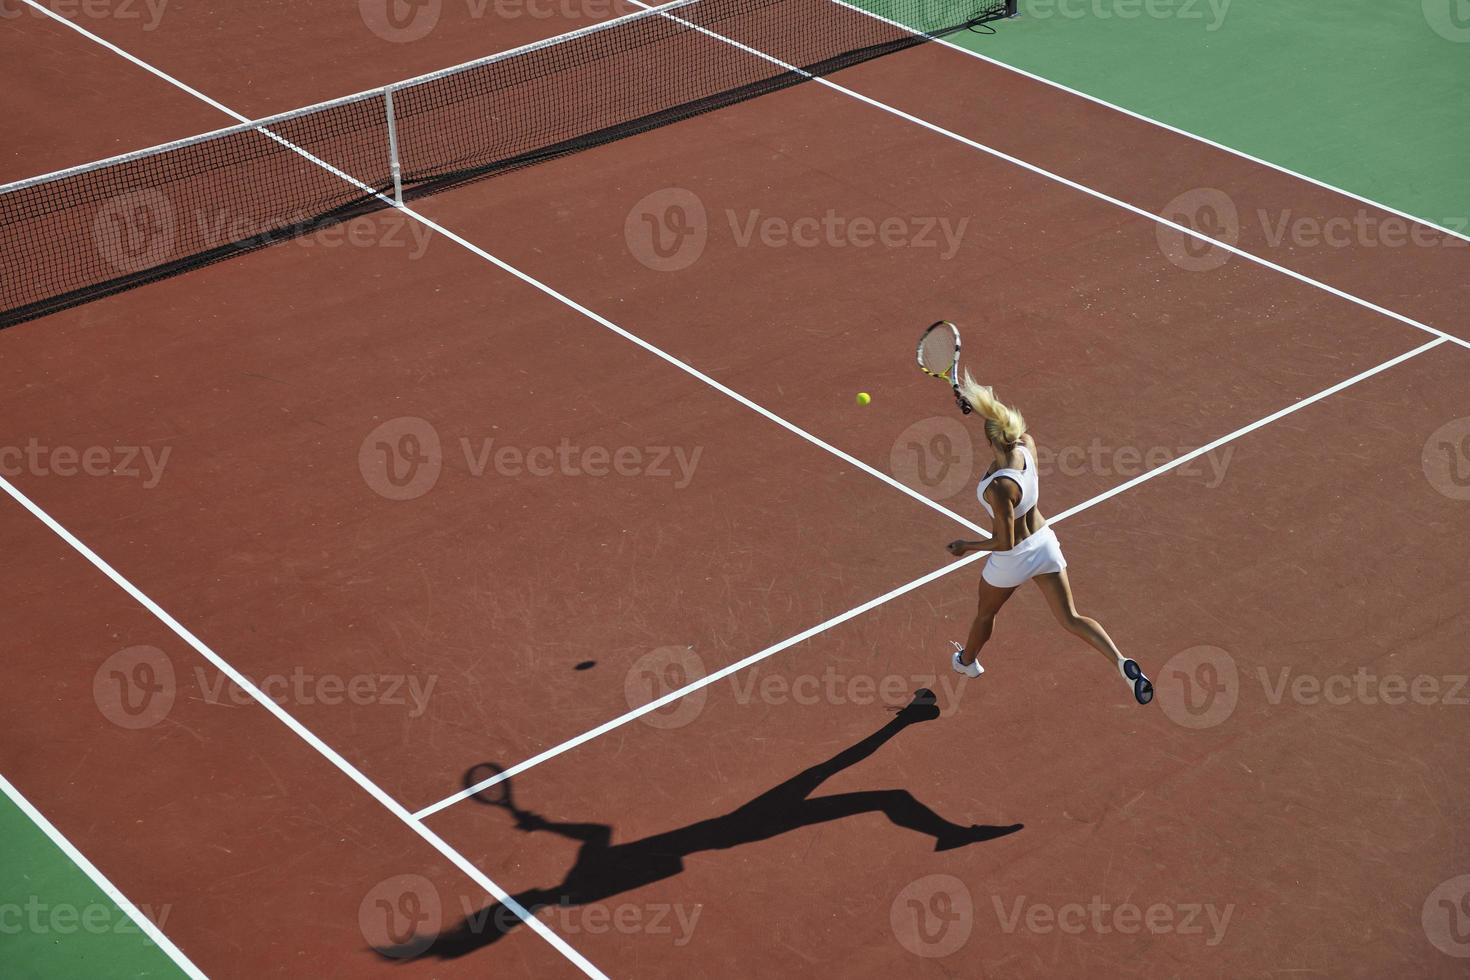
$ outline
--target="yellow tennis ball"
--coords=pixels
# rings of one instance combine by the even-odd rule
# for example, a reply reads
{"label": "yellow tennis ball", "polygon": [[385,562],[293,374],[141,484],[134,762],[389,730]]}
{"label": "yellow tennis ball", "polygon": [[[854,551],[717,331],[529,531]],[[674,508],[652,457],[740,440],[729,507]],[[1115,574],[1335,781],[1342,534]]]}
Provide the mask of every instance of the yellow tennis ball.
{"label": "yellow tennis ball", "polygon": [[865,392],[861,392],[857,394],[856,399],[858,405],[863,406],[870,404],[871,400],[871,396]]}

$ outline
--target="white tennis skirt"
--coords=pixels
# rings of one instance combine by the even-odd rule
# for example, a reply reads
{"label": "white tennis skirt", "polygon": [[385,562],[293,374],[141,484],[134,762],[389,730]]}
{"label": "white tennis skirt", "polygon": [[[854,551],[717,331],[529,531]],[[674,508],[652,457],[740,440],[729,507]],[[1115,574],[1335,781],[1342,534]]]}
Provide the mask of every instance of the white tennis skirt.
{"label": "white tennis skirt", "polygon": [[1011,588],[1018,587],[1037,575],[1058,572],[1068,567],[1060,543],[1052,528],[1048,525],[1023,541],[1010,551],[990,554],[982,572],[983,579],[992,586],[999,588]]}

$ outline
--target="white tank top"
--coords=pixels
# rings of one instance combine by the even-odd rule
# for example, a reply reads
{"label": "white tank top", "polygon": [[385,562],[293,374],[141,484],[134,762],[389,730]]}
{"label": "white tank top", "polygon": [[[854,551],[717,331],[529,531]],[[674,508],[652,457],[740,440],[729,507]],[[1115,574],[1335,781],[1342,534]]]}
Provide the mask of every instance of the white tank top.
{"label": "white tank top", "polygon": [[998,469],[981,480],[977,488],[977,497],[987,513],[994,517],[993,509],[985,498],[985,493],[989,485],[997,478],[1006,477],[1014,481],[1021,490],[1021,499],[1015,510],[1015,517],[1020,518],[1036,507],[1039,499],[1039,480],[1034,461],[1025,443],[1020,443],[1018,447],[1023,457],[1023,468],[1019,470],[1011,468]]}

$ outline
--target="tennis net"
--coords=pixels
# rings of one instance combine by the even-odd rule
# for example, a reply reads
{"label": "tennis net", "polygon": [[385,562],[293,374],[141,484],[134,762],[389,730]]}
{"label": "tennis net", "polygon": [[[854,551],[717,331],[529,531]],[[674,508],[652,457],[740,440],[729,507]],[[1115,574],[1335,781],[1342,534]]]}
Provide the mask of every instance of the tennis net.
{"label": "tennis net", "polygon": [[10,326],[461,183],[548,160],[742,101],[979,23],[1014,15],[1016,0],[679,0],[472,63],[307,108],[0,188],[0,327]]}

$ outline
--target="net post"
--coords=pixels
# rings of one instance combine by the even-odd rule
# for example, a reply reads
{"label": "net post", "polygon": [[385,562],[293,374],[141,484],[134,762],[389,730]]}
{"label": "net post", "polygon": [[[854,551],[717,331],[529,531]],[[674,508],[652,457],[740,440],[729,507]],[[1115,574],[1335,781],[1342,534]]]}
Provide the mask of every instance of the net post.
{"label": "net post", "polygon": [[394,198],[397,204],[403,206],[402,171],[400,158],[394,101],[394,87],[390,85],[384,88],[385,104],[389,142],[390,165],[394,188]]}

